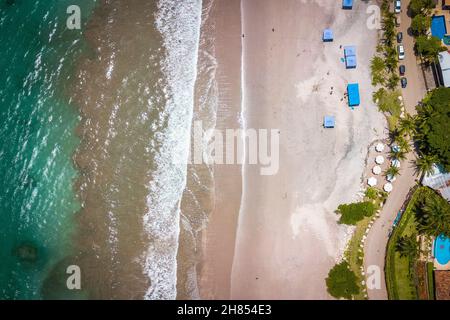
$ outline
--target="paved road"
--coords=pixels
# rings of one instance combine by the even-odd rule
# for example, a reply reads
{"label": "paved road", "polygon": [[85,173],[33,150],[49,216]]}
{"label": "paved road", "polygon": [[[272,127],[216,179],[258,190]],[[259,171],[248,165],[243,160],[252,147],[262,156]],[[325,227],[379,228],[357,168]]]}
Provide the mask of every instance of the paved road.
{"label": "paved road", "polygon": [[[366,272],[368,266],[375,265],[379,267],[381,271],[381,289],[368,289],[369,299],[374,299],[379,300],[388,298],[384,274],[384,269],[386,246],[388,239],[389,230],[398,212],[402,206],[411,187],[415,185],[416,176],[412,162],[415,158],[414,154],[410,153],[401,165],[400,175],[394,183],[394,189],[389,196],[380,214],[380,218],[375,222],[371,229],[365,242],[365,256],[364,260]],[[409,1],[402,1],[401,25],[399,31],[403,31],[403,43],[405,50],[405,60],[399,62],[405,65],[408,82],[407,88],[402,89],[406,111],[411,114],[415,114],[415,107],[425,94],[426,91],[421,69],[416,60],[414,53],[414,41],[412,36],[408,34],[408,29],[411,23],[411,19],[407,16],[406,11]]]}

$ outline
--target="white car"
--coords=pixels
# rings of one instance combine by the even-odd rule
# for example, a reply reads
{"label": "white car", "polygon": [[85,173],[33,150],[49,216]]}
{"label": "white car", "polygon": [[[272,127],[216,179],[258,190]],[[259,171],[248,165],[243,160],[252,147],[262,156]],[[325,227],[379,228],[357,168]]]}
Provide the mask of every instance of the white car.
{"label": "white car", "polygon": [[398,56],[399,60],[404,60],[405,57],[405,53],[403,45],[399,45],[397,46]]}
{"label": "white car", "polygon": [[396,0],[395,3],[395,13],[397,13],[397,14],[401,12],[401,2],[400,0]]}

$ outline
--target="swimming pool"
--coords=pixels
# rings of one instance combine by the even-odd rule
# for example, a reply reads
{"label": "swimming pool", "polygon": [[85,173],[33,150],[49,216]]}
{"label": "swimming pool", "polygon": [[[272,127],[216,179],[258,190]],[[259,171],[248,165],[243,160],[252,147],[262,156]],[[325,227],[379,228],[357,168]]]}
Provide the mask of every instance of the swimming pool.
{"label": "swimming pool", "polygon": [[442,265],[446,265],[450,260],[450,238],[448,238],[442,235],[441,235],[436,238],[434,246],[434,255],[438,263]]}
{"label": "swimming pool", "polygon": [[444,14],[439,16],[434,16],[432,17],[431,26],[431,30],[432,36],[434,36],[442,40],[444,36],[447,32],[445,18]]}

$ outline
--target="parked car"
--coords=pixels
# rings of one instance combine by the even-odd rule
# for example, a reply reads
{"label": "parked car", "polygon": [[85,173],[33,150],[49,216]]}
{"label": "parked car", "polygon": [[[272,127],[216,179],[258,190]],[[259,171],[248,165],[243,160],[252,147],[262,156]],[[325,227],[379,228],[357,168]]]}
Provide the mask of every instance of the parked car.
{"label": "parked car", "polygon": [[398,14],[395,18],[395,23],[396,27],[400,27],[401,23],[401,16],[399,15]]}
{"label": "parked car", "polygon": [[398,56],[399,60],[404,60],[405,58],[405,53],[403,45],[398,45],[397,48]]}
{"label": "parked car", "polygon": [[401,86],[402,88],[406,88],[407,84],[407,78],[403,77],[401,79]]}
{"label": "parked car", "polygon": [[406,69],[405,65],[400,65],[399,68],[399,72],[401,76],[405,75]]}
{"label": "parked car", "polygon": [[397,41],[398,43],[402,43],[403,36],[402,32],[398,32],[400,33],[397,33]]}
{"label": "parked car", "polygon": [[401,12],[401,2],[400,0],[396,0],[395,3],[395,13],[397,13],[397,14]]}

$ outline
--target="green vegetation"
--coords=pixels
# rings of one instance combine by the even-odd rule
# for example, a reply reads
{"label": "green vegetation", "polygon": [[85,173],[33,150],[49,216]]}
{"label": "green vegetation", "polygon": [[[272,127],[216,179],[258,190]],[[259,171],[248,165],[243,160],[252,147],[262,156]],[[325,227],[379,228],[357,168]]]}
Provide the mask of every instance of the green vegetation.
{"label": "green vegetation", "polygon": [[434,279],[434,266],[433,262],[427,262],[426,264],[427,278],[427,282],[428,296],[429,300],[435,300],[435,296]]}
{"label": "green vegetation", "polygon": [[385,113],[387,118],[390,131],[396,128],[401,112],[401,102],[399,99],[400,93],[397,89],[400,81],[397,70],[398,66],[398,55],[396,47],[396,39],[395,14],[389,11],[390,1],[384,0],[381,7],[382,15],[382,23],[383,37],[377,47],[377,54],[372,58],[371,65],[372,84],[379,87],[377,91],[373,94],[373,100],[377,105],[381,112]]}
{"label": "green vegetation", "polygon": [[442,46],[441,41],[438,37],[423,35],[419,35],[416,39],[415,49],[418,55],[422,56],[423,60],[427,63],[430,63],[438,61],[438,54],[441,52],[446,50],[446,47]]}
{"label": "green vegetation", "polygon": [[401,94],[398,90],[392,91],[394,90],[388,90],[382,87],[376,91],[373,95],[373,100],[378,106],[380,111],[390,113],[392,116],[399,117],[401,113],[401,107],[399,98]]}
{"label": "green vegetation", "polygon": [[385,62],[383,58],[378,56],[374,56],[371,61],[371,67],[372,85],[376,86],[379,85],[384,85],[386,80],[386,66]]}
{"label": "green vegetation", "polygon": [[431,18],[420,14],[415,16],[412,20],[411,25],[411,30],[415,36],[422,36],[426,35],[431,25]]}
{"label": "green vegetation", "polygon": [[[418,257],[420,252],[417,240],[417,235],[421,235],[426,237],[435,236],[441,233],[449,235],[450,225],[450,204],[437,193],[433,190],[427,187],[420,187],[414,193],[406,208],[398,225],[395,229],[388,243],[386,258],[386,281],[390,299],[418,299],[418,293],[415,282],[415,278],[424,278],[417,275]],[[427,265],[427,273],[428,297],[434,297],[429,293],[434,292],[432,277],[432,263]]]}
{"label": "green vegetation", "polygon": [[435,7],[435,2],[432,0],[411,0],[408,8],[413,18],[414,17],[418,15],[421,14],[427,15],[431,11],[429,10]]}
{"label": "green vegetation", "polygon": [[385,175],[388,176],[395,177],[399,175],[400,173],[400,171],[398,167],[394,166],[391,165],[385,172]]}
{"label": "green vegetation", "polygon": [[339,222],[340,224],[354,225],[366,217],[371,217],[374,213],[376,208],[373,202],[366,201],[364,202],[355,203],[347,204],[341,204],[335,212],[341,215]]}
{"label": "green vegetation", "polygon": [[387,248],[385,272],[386,274],[386,283],[388,291],[389,299],[396,300],[413,300],[417,299],[417,292],[413,278],[414,272],[412,269],[414,262],[409,254],[405,255],[400,255],[399,250],[398,240],[414,236],[417,232],[415,225],[415,217],[413,209],[415,203],[420,193],[420,188],[414,193],[397,226],[394,230],[389,240]]}
{"label": "green vegetation", "polygon": [[415,48],[416,54],[420,56],[426,64],[429,64],[437,61],[438,53],[447,49],[441,45],[441,40],[435,37],[428,35],[428,31],[431,25],[431,11],[435,6],[434,0],[412,0],[409,5],[409,10],[413,18],[411,22],[411,29],[412,33],[416,38]]}
{"label": "green vegetation", "polygon": [[443,234],[450,238],[450,204],[443,198],[428,188],[428,196],[419,198],[415,207],[416,218],[418,231],[422,234],[434,237]]}
{"label": "green vegetation", "polygon": [[443,165],[447,171],[450,171],[450,88],[437,88],[429,93],[423,100],[421,104],[417,108],[418,114],[415,120],[416,125],[414,137],[418,144],[421,158],[425,159],[418,164],[421,172],[427,172],[429,168],[429,164],[438,161]]}
{"label": "green vegetation", "polygon": [[417,257],[419,253],[419,244],[417,240],[417,234],[414,233],[410,235],[401,236],[398,240],[396,244],[395,249],[400,255],[400,257],[406,257],[411,259],[409,260],[415,260]]}
{"label": "green vegetation", "polygon": [[[356,223],[356,227],[351,239],[348,244],[348,246],[344,254],[344,260],[347,262],[350,269],[355,275],[357,280],[357,284],[359,288],[359,292],[354,294],[352,297],[353,299],[362,300],[367,298],[366,294],[367,294],[365,286],[363,282],[365,278],[362,273],[364,253],[361,245],[367,229],[374,218],[371,213],[370,216],[364,216],[361,220]],[[374,210],[378,210],[387,197],[387,193],[372,187],[366,189],[364,203],[369,203],[372,205],[361,205],[363,206],[372,207],[373,205]],[[348,207],[352,207],[351,211],[358,207],[356,203],[349,205],[344,205],[346,211]],[[363,209],[356,215],[360,215],[365,210]]]}
{"label": "green vegetation", "polygon": [[350,268],[347,262],[344,261],[339,264],[335,265],[330,271],[326,279],[326,283],[328,290],[329,294],[336,298],[340,298],[351,299],[353,295],[358,294],[360,289],[357,282],[357,278],[354,272]]}

